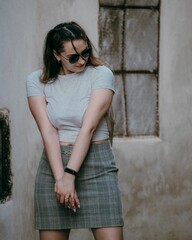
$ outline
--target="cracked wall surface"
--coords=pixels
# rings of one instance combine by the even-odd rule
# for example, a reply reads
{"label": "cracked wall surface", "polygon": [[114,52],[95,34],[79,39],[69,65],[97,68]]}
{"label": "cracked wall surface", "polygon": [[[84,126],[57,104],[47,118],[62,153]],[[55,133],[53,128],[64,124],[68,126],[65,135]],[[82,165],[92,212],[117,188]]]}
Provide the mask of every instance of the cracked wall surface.
{"label": "cracked wall surface", "polygon": [[[192,110],[191,106],[192,98],[192,70],[191,66],[192,58],[192,36],[191,31],[192,19],[191,15],[192,9],[191,0],[162,0],[160,12],[159,53],[158,85],[159,135],[145,136],[115,137],[113,142],[114,152],[116,156],[119,169],[119,180],[123,206],[123,214],[125,222],[124,230],[125,240],[192,240],[191,222],[192,210],[191,206],[192,198],[192,153],[191,149],[192,143]],[[0,206],[0,239],[13,240],[29,240],[38,240],[38,234],[33,227],[33,198],[35,175],[42,150],[42,142],[34,121],[28,109],[26,98],[25,87],[26,76],[31,72],[37,69],[41,63],[42,47],[45,34],[51,27],[62,21],[75,20],[84,26],[94,43],[99,50],[99,29],[98,25],[99,9],[99,0],[74,0],[70,1],[64,0],[47,1],[41,0],[28,1],[24,0],[9,0],[0,2],[0,22],[1,36],[0,47],[1,51],[0,64],[1,77],[0,82],[0,108],[8,108],[9,112],[12,152],[11,157],[13,176],[13,189],[11,199]],[[154,102],[157,79],[153,72],[142,75],[129,72],[126,78],[128,103],[128,112],[133,113],[128,116],[138,121],[130,125],[131,131],[135,134],[135,126],[145,132],[145,126],[137,111],[140,101],[146,96],[145,91],[153,93],[142,101],[146,108],[150,107],[149,112],[145,117],[151,114],[154,105],[149,105],[147,101]],[[125,109],[125,99],[121,94],[123,88],[121,72],[116,70],[116,82],[118,86],[116,94],[117,100],[123,107],[117,109],[119,118],[118,120],[122,125],[119,132],[123,135],[128,126],[125,120],[125,115],[120,115]],[[127,11],[127,20],[134,20],[126,26],[131,29],[136,23],[132,13],[136,6],[139,10],[143,3],[157,7],[158,1],[152,0],[127,0],[126,4],[134,5],[132,9]],[[90,230],[74,230],[69,240],[81,239],[86,240],[93,240]],[[117,59],[121,57],[121,37],[114,39],[117,49],[115,53],[115,66],[119,67]],[[112,19],[119,35],[119,29],[122,13],[118,12],[118,18],[115,14]],[[106,0],[102,2],[106,5],[112,4],[124,4],[124,1],[114,1]],[[127,55],[134,57],[127,43]],[[154,129],[151,119],[146,121],[149,123],[148,129]],[[138,94],[133,106],[132,100],[134,92]],[[105,41],[105,50],[110,52],[110,48]],[[151,9],[152,17],[156,20],[156,15]],[[110,35],[112,30],[109,26],[108,30]],[[143,16],[148,14],[143,9]],[[137,35],[132,38],[138,41]],[[111,7],[109,11],[115,11]],[[128,63],[127,67],[133,63]]]}

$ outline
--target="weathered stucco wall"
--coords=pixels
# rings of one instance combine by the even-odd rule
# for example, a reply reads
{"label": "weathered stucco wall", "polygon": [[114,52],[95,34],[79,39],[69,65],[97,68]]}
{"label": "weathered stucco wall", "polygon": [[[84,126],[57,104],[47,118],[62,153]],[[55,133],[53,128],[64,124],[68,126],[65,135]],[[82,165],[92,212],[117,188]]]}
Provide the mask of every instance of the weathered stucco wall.
{"label": "weathered stucco wall", "polygon": [[121,187],[123,195],[123,201],[125,221],[125,239],[138,240],[188,240],[192,239],[192,233],[191,229],[192,219],[192,209],[191,205],[192,197],[192,153],[191,149],[192,143],[192,110],[191,106],[192,96],[192,70],[191,66],[192,58],[192,35],[189,29],[192,22],[191,12],[192,10],[192,2],[189,0],[162,0],[161,9],[160,46],[160,72],[159,101],[160,123],[160,137],[158,138],[121,140],[117,139],[114,144],[115,152],[119,161]]}
{"label": "weathered stucco wall", "polygon": [[[4,204],[0,205],[0,239],[5,240],[33,240],[38,239],[38,235],[33,226],[33,203],[34,181],[35,174],[42,149],[40,137],[28,108],[26,98],[25,83],[27,75],[38,68],[41,63],[42,51],[42,47],[45,35],[49,29],[61,22],[74,20],[79,22],[87,31],[96,46],[98,41],[97,30],[98,1],[93,0],[53,0],[32,0],[5,0],[7,1],[0,0],[0,28],[1,36],[0,47],[1,51],[0,62],[0,70],[1,74],[0,81],[0,109],[5,107],[10,110],[12,155],[13,187],[13,192],[11,200]],[[83,230],[82,236],[87,238]]]}
{"label": "weathered stucco wall", "polygon": [[[123,206],[125,222],[125,240],[191,240],[192,209],[191,205],[192,197],[192,154],[191,150],[192,142],[192,111],[191,107],[192,97],[192,70],[191,66],[192,60],[192,35],[190,30],[192,23],[192,0],[162,0],[161,9],[160,52],[160,75],[159,98],[160,120],[160,138],[120,139],[114,139],[114,149],[118,160],[120,181],[120,185],[122,192]],[[31,240],[38,239],[38,234],[33,228],[33,195],[35,174],[42,148],[40,137],[27,106],[25,91],[25,85],[26,75],[40,66],[41,60],[42,46],[45,34],[50,28],[63,21],[76,20],[84,26],[96,46],[98,42],[97,20],[98,16],[98,0],[57,0],[53,1],[36,0],[32,1],[28,0],[0,0],[0,24],[1,36],[0,47],[1,51],[0,64],[0,108],[6,107],[10,110],[12,155],[13,187],[13,194],[11,200],[4,204],[0,205],[0,239],[13,240]],[[80,239],[89,240],[93,238],[88,230],[72,231],[71,239]]]}

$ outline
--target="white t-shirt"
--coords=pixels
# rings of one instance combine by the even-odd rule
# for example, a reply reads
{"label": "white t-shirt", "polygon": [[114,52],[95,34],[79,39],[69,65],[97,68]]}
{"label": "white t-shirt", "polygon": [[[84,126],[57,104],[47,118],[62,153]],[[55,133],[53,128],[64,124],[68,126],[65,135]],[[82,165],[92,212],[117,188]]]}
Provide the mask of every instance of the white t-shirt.
{"label": "white t-shirt", "polygon": [[[114,86],[114,76],[111,70],[105,66],[91,67],[93,66],[87,66],[83,72],[79,73],[75,73],[64,75],[59,75],[56,81],[45,84],[40,82],[39,78],[43,70],[38,70],[32,73],[28,76],[26,85],[28,97],[33,96],[45,96],[47,103],[47,114],[50,121],[53,125],[58,131],[60,141],[69,142],[75,142],[80,129],[82,125],[83,117],[88,105],[90,98],[91,91],[95,89],[110,89],[115,93]],[[104,117],[99,124],[93,135],[92,141],[98,141],[109,138],[107,124]]]}

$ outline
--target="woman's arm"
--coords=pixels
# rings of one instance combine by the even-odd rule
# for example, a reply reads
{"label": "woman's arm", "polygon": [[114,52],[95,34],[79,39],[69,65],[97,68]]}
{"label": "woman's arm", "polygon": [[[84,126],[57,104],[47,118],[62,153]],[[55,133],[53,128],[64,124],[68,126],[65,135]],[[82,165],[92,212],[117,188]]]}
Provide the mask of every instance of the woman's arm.
{"label": "woman's arm", "polygon": [[[68,188],[73,189],[74,195],[74,204],[78,205],[80,204],[75,190],[74,187],[74,181],[75,179],[73,175],[69,176],[67,180],[63,183],[61,185],[61,180],[64,174],[64,168],[61,157],[60,145],[57,131],[50,122],[47,116],[46,109],[46,102],[45,97],[41,96],[35,96],[31,97],[28,97],[28,99],[29,107],[34,118],[36,122],[42,137],[47,156],[48,156],[49,161],[55,180],[57,184],[57,188],[55,188],[55,191],[57,195],[57,199],[62,203],[66,204],[64,198],[65,193],[64,191],[68,189]],[[64,188],[63,190],[63,185],[64,183]]]}
{"label": "woman's arm", "polygon": [[48,156],[48,157],[55,180],[56,180],[60,179],[63,175],[64,171],[64,169],[61,158],[60,147],[57,130],[56,130],[50,122],[47,116],[46,109],[46,102],[45,97],[41,96],[31,96],[33,97],[28,97],[28,99],[29,107],[34,118],[36,122],[42,137],[45,149]]}
{"label": "woman's arm", "polygon": [[97,127],[100,121],[105,114],[109,108],[112,102],[113,95],[113,91],[109,89],[97,89],[92,92],[88,106],[88,107],[85,113],[82,126],[77,138],[73,149],[72,154],[67,166],[68,167],[78,172],[81,166],[89,148],[89,147],[93,134]]}
{"label": "woman's arm", "polygon": [[[113,95],[113,91],[108,89],[97,89],[92,92],[88,106],[88,107],[85,113],[82,126],[75,143],[70,159],[67,165],[67,167],[72,169],[78,172],[83,162],[88,151],[93,134],[99,123],[102,118],[109,108],[111,104]],[[76,195],[74,193],[74,189],[72,188],[65,188],[64,192],[66,193],[64,198],[70,198],[69,202],[69,206],[73,208],[75,203],[78,201],[75,199]],[[65,181],[70,182],[70,180],[71,174],[65,172],[63,176],[61,181],[64,183]],[[56,189],[58,185],[56,181]]]}

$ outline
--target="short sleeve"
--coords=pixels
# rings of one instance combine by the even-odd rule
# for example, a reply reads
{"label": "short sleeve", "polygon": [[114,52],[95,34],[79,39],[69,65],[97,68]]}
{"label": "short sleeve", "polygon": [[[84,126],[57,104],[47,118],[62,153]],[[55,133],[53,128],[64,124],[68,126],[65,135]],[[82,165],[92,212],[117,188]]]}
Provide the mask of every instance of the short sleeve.
{"label": "short sleeve", "polygon": [[101,88],[107,89],[111,89],[115,94],[115,86],[114,88],[115,79],[113,74],[111,70],[105,66],[98,66],[100,67],[96,67],[94,77],[93,75],[92,85],[92,89],[103,89]]}
{"label": "short sleeve", "polygon": [[32,72],[29,76],[28,74],[26,85],[27,97],[34,96],[42,96],[46,95],[44,93],[44,88],[45,84],[41,83],[40,80],[41,70],[37,70],[39,71]]}

